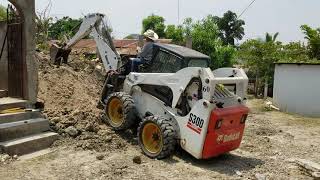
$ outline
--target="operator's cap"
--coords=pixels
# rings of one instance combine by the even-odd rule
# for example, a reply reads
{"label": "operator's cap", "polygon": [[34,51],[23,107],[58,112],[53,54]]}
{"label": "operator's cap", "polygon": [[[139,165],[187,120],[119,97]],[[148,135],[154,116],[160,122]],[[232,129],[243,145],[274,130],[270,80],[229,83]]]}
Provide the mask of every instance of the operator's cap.
{"label": "operator's cap", "polygon": [[143,35],[148,38],[154,41],[159,39],[159,38],[158,34],[153,31],[153,30],[150,29],[146,31]]}

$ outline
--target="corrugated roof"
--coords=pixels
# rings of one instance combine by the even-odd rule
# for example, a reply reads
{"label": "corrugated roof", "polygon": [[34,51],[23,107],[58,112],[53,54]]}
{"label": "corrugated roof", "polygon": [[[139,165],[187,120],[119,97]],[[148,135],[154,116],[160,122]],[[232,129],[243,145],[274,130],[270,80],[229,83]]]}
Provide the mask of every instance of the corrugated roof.
{"label": "corrugated roof", "polygon": [[[113,42],[117,50],[120,54],[132,55],[136,55],[137,53],[138,40],[134,39],[123,39],[119,40],[113,40]],[[94,39],[83,39],[78,42],[78,43],[74,45],[73,49],[77,51],[86,51],[92,53],[96,52],[96,44]],[[158,42],[163,43],[170,43],[173,41],[170,39],[159,39]]]}
{"label": "corrugated roof", "polygon": [[320,59],[319,62],[311,61],[313,62],[277,62],[273,64],[281,65],[283,64],[292,65],[320,65]]}

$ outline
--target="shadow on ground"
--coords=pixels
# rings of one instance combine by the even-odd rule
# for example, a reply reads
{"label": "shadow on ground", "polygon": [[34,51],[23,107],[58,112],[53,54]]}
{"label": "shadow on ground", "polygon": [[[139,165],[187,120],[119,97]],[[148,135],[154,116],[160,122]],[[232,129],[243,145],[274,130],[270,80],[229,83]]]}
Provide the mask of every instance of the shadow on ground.
{"label": "shadow on ground", "polygon": [[[178,152],[174,155],[186,163],[193,164],[191,165],[196,166],[204,169],[217,172],[231,176],[236,174],[236,170],[241,172],[246,171],[253,169],[257,166],[263,165],[265,162],[260,159],[250,157],[246,157],[237,155],[230,153],[224,154],[218,157],[213,158],[205,160],[199,160],[193,157],[189,154],[186,152],[182,150],[178,150]],[[163,160],[165,162],[172,164],[179,162],[179,161],[172,158],[168,158]]]}
{"label": "shadow on ground", "polygon": [[[249,157],[240,156],[235,154],[230,153],[224,154],[218,157],[205,160],[199,160],[195,158],[180,148],[177,148],[176,153],[173,155],[177,158],[170,157],[162,160],[162,161],[173,165],[182,161],[183,162],[191,164],[194,166],[205,169],[206,170],[218,172],[224,174],[231,176],[236,174],[236,171],[247,171],[253,169],[257,166],[263,165],[265,162],[260,159]],[[136,133],[137,133],[135,128],[131,128],[133,129],[121,132],[116,132],[119,136],[132,145],[138,145]]]}

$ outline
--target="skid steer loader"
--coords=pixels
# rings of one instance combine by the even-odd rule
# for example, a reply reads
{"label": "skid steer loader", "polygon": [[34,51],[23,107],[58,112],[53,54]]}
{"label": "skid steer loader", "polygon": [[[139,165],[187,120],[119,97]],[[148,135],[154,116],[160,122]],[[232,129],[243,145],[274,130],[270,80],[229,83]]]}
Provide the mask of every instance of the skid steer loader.
{"label": "skid steer loader", "polygon": [[125,130],[137,125],[138,142],[144,154],[151,158],[165,158],[173,153],[177,145],[198,159],[207,159],[234,150],[240,146],[249,110],[245,105],[248,80],[244,70],[235,68],[224,68],[213,70],[209,69],[210,58],[205,55],[191,49],[171,44],[154,44],[154,57],[150,63],[141,67],[138,72],[130,72],[118,54],[107,31],[103,31],[104,26],[102,14],[91,14],[85,17],[77,34],[63,47],[53,46],[51,55],[54,61],[65,61],[73,45],[81,39],[89,34],[95,39],[102,61],[107,72],[106,79],[102,94],[102,105],[109,125],[116,130]]}

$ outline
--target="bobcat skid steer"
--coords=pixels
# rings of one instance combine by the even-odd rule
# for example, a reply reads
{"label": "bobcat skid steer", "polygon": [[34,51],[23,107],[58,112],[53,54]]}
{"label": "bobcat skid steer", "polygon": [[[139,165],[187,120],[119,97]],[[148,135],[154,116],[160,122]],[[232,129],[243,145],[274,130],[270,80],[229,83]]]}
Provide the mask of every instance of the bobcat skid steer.
{"label": "bobcat skid steer", "polygon": [[197,159],[207,159],[234,150],[240,146],[249,110],[245,105],[248,80],[244,70],[235,68],[221,68],[213,71],[209,68],[210,58],[205,55],[191,49],[175,45],[155,43],[153,59],[149,64],[145,65],[137,72],[130,72],[114,48],[109,33],[100,29],[105,27],[102,14],[91,14],[86,16],[77,34],[63,47],[55,47],[54,52],[60,52],[52,55],[54,60],[65,58],[64,52],[69,53],[73,45],[82,38],[90,34],[96,41],[99,52],[106,71],[108,71],[102,95],[102,106],[105,112],[108,124],[116,130],[125,130],[137,126],[138,142],[143,152],[151,158],[164,158],[172,154],[178,145]]}

